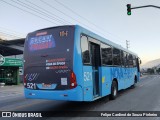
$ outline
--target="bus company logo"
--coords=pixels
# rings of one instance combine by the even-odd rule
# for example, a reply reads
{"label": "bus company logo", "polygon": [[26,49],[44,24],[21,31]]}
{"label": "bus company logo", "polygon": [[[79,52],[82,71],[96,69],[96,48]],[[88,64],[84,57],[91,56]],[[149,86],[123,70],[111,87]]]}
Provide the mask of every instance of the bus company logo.
{"label": "bus company logo", "polygon": [[1,54],[0,56],[0,65],[3,65],[5,63],[5,59]]}

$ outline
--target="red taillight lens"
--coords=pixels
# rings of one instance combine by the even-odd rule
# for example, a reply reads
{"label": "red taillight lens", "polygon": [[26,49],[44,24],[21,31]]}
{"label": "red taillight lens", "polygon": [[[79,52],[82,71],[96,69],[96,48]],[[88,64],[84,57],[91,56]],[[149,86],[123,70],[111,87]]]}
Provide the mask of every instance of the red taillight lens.
{"label": "red taillight lens", "polygon": [[71,89],[76,87],[77,86],[76,77],[76,76],[73,71],[71,71],[70,76],[70,87]]}

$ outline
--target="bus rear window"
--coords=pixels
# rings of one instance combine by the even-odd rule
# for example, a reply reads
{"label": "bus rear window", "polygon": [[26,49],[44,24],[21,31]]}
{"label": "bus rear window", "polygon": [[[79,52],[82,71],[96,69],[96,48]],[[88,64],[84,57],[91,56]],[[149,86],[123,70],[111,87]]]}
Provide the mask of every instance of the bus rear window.
{"label": "bus rear window", "polygon": [[62,26],[58,27],[46,29],[41,30],[30,33],[28,35],[25,42],[25,48],[24,52],[25,56],[35,56],[41,54],[56,54],[67,53],[71,53],[73,51],[74,39],[74,27],[72,26]]}

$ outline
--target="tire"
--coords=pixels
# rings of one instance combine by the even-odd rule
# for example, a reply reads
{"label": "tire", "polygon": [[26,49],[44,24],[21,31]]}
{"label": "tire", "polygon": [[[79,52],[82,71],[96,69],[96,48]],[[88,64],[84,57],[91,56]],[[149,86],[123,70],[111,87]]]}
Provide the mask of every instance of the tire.
{"label": "tire", "polygon": [[117,82],[115,81],[112,82],[111,91],[110,98],[111,100],[115,100],[117,96],[118,92],[118,88],[117,90],[118,86],[117,88]]}
{"label": "tire", "polygon": [[136,86],[136,82],[137,84],[136,79],[136,78],[135,76],[134,83],[131,87],[133,90]]}

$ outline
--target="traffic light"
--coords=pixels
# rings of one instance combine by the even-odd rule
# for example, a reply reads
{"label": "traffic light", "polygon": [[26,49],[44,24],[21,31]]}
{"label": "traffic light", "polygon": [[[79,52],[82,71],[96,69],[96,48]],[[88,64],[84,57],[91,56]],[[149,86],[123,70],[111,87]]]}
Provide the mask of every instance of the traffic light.
{"label": "traffic light", "polygon": [[131,15],[131,4],[127,4],[127,14],[130,15]]}

